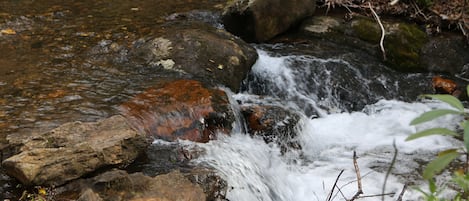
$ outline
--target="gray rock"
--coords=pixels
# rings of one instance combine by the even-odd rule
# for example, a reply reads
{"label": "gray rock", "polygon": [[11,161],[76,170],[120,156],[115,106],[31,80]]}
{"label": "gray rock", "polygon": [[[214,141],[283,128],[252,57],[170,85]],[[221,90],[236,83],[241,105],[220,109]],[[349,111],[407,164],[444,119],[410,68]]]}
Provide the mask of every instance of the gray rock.
{"label": "gray rock", "polygon": [[316,7],[316,0],[291,0],[287,1],[283,0],[236,0],[226,7],[222,17],[222,19],[225,29],[249,42],[263,42],[268,40],[279,34],[284,32],[294,25],[300,22],[304,18],[313,14]]}
{"label": "gray rock", "polygon": [[205,23],[192,22],[188,23],[182,22],[178,22],[170,25],[164,29],[163,33],[157,36],[150,36],[136,41],[130,52],[133,60],[147,66],[180,73],[190,78],[214,85],[225,85],[234,91],[238,91],[241,83],[257,59],[257,54],[254,48],[240,39],[221,29],[217,29]]}
{"label": "gray rock", "polygon": [[94,171],[99,168],[107,166],[121,165],[124,166],[134,161],[144,150],[147,145],[145,136],[132,129],[123,116],[117,115],[101,121],[88,123],[77,122],[67,123],[40,136],[27,140],[21,149],[23,151],[3,161],[3,166],[8,174],[16,178],[24,184],[43,185],[60,185]]}

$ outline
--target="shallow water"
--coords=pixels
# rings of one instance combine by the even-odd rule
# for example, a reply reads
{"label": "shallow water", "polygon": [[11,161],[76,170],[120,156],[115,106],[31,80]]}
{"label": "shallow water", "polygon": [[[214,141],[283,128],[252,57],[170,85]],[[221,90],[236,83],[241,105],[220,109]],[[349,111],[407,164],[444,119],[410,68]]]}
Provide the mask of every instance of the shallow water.
{"label": "shallow water", "polygon": [[215,11],[220,9],[222,1],[189,1],[185,0],[167,1],[88,1],[13,1],[0,1],[0,30],[13,30],[14,34],[0,34],[0,96],[0,139],[4,139],[7,134],[50,129],[64,122],[77,120],[92,121],[116,113],[115,106],[152,84],[154,80],[164,76],[147,68],[126,63],[128,58],[127,49],[135,40],[148,34],[158,32],[167,17],[176,12],[185,12],[193,10]]}
{"label": "shallow water", "polygon": [[[175,12],[200,11],[195,18],[213,18],[208,11],[218,12],[225,2],[220,0],[183,0],[165,1],[161,0],[113,1],[94,0],[74,1],[53,0],[49,1],[28,1],[6,0],[0,2],[0,84],[0,148],[6,143],[6,136],[11,134],[25,138],[70,121],[94,121],[118,113],[116,107],[149,86],[153,85],[155,81],[166,76],[152,69],[136,65],[128,61],[128,49],[134,41],[149,34],[158,33],[167,18]],[[12,196],[10,192],[16,184],[0,172],[0,198]],[[3,151],[4,156],[9,156],[8,151]]]}

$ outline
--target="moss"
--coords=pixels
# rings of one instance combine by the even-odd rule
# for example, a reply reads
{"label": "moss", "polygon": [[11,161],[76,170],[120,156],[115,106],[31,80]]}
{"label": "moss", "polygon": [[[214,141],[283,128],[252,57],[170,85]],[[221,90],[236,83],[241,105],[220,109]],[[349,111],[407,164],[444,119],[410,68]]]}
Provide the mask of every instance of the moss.
{"label": "moss", "polygon": [[372,43],[379,43],[381,36],[381,31],[378,24],[374,21],[372,19],[366,18],[361,18],[351,23],[351,25],[354,32],[357,36],[359,38],[365,41]]}
{"label": "moss", "polygon": [[387,56],[387,62],[389,66],[395,69],[400,71],[411,72],[415,72],[422,71],[423,68],[420,62],[420,51],[428,39],[425,33],[418,28],[417,26],[408,24],[398,24],[395,29],[386,37],[384,44],[386,50]]}

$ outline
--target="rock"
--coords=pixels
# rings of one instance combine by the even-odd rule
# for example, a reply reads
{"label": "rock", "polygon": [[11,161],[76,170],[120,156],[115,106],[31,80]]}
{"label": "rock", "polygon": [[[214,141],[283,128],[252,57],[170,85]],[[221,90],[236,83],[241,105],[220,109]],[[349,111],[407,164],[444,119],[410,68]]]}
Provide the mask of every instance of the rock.
{"label": "rock", "polygon": [[429,38],[429,41],[422,47],[421,56],[422,60],[422,64],[428,71],[435,72],[439,72],[453,75],[462,71],[464,67],[464,65],[469,64],[469,45],[465,42],[465,38],[462,36],[454,34],[446,33],[446,34]]}
{"label": "rock", "polygon": [[184,174],[192,183],[197,184],[202,188],[204,192],[207,197],[207,200],[214,201],[219,201],[226,200],[226,196],[228,185],[226,181],[219,176],[212,170],[204,168],[199,167],[193,169],[189,172]]}
{"label": "rock", "polygon": [[245,42],[225,31],[202,23],[190,22],[192,23],[174,23],[165,28],[163,32],[159,36],[146,37],[135,42],[130,52],[132,59],[151,67],[169,71],[182,73],[192,79],[200,80],[205,83],[209,83],[215,86],[222,85],[229,87],[232,91],[238,91],[241,83],[257,59],[257,54],[255,50]]}
{"label": "rock", "polygon": [[27,140],[21,149],[22,152],[9,158],[4,160],[2,164],[8,174],[16,178],[24,184],[29,185],[52,185],[57,186],[92,172],[99,168],[119,165],[124,166],[134,161],[144,150],[147,145],[147,142],[144,136],[133,129],[127,122],[124,117],[117,115],[100,121],[87,123],[77,122],[67,123],[40,136]]}
{"label": "rock", "polygon": [[432,86],[433,88],[437,93],[452,94],[457,91],[457,84],[455,81],[448,79],[443,78],[440,76],[434,76],[432,79]]}
{"label": "rock", "polygon": [[241,112],[246,120],[249,133],[255,135],[262,136],[267,143],[274,142],[278,143],[284,151],[288,148],[300,148],[300,145],[294,142],[294,138],[296,133],[296,125],[300,119],[300,115],[289,110],[278,106],[270,106],[251,105],[247,106],[241,106]]}
{"label": "rock", "polygon": [[316,0],[291,0],[287,1],[281,0],[235,0],[225,8],[222,18],[225,29],[249,42],[263,42],[268,40],[279,34],[284,32],[304,18],[312,15],[316,8]]}
{"label": "rock", "polygon": [[123,115],[131,122],[134,127],[150,136],[154,138],[172,141],[179,139],[189,140],[197,142],[207,142],[215,137],[216,132],[221,132],[228,133],[234,120],[234,115],[230,105],[229,100],[225,92],[219,89],[209,88],[203,85],[201,82],[193,80],[175,80],[163,84],[159,87],[151,88],[140,94],[128,102],[121,105],[120,109]]}
{"label": "rock", "polygon": [[68,197],[71,199],[85,200],[91,197],[97,200],[130,200],[134,201],[141,200],[166,200],[170,201],[177,200],[182,200],[205,201],[210,195],[206,195],[203,188],[198,184],[190,181],[186,175],[178,171],[173,171],[167,174],[164,174],[153,177],[147,176],[141,173],[135,173],[129,174],[122,170],[113,170],[88,179],[82,179],[66,185],[60,189],[60,194],[56,197]]}
{"label": "rock", "polygon": [[[388,66],[399,71],[408,72],[421,72],[426,70],[422,64],[421,51],[423,47],[428,41],[428,37],[424,31],[419,29],[420,28],[413,24],[404,23],[398,22],[400,23],[383,22],[386,32],[384,43],[384,48],[386,52],[386,62]],[[363,40],[377,45],[380,43],[381,35],[381,30],[378,23],[374,20],[370,18],[359,18],[351,21],[351,27],[354,32],[353,34]]]}
{"label": "rock", "polygon": [[[469,51],[469,46],[464,42],[464,37],[456,34],[446,33],[443,35],[430,37],[416,25],[403,22],[396,22],[382,21],[386,31],[384,42],[387,58],[386,65],[394,69],[403,72],[435,72],[453,75],[461,73],[469,62],[469,54],[465,53]],[[351,47],[365,51],[372,55],[376,55],[382,60],[382,54],[379,49],[379,45],[381,37],[381,30],[378,23],[373,18],[356,17],[349,21],[344,20],[336,17],[324,16],[314,16],[303,21],[299,32],[313,39],[325,39],[343,45],[344,48]]]}

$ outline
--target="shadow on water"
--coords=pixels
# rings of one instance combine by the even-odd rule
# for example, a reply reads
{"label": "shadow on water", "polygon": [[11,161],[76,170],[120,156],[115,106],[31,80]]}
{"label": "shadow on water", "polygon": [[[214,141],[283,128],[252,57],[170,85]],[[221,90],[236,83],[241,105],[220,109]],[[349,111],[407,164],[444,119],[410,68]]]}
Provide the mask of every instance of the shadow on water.
{"label": "shadow on water", "polygon": [[[182,0],[166,1],[160,0],[114,1],[92,0],[76,1],[26,1],[9,0],[0,2],[0,92],[0,147],[5,146],[7,136],[12,134],[22,137],[27,137],[48,130],[68,121],[94,121],[117,113],[116,106],[167,75],[144,66],[135,65],[128,62],[128,49],[134,41],[146,35],[158,32],[167,17],[174,13],[201,10],[218,12],[225,2],[220,0]],[[0,170],[0,198],[14,198],[15,183]],[[8,151],[4,151],[4,155],[8,156]]]}

